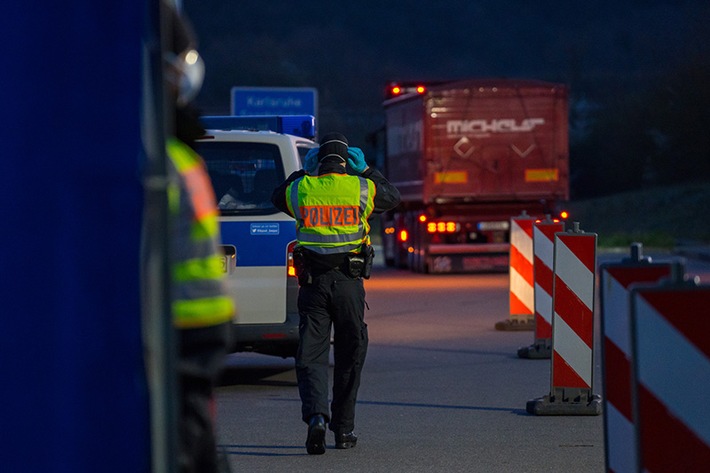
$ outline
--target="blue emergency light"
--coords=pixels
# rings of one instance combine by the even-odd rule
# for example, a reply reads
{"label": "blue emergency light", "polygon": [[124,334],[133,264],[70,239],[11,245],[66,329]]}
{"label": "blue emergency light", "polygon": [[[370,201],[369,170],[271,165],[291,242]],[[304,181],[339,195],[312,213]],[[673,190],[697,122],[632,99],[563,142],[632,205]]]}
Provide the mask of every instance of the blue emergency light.
{"label": "blue emergency light", "polygon": [[298,136],[309,139],[314,139],[316,135],[315,118],[311,115],[261,115],[235,116],[231,116],[205,116],[201,117],[201,122],[203,127],[208,130],[222,130],[229,131],[234,130],[257,131],[271,131]]}

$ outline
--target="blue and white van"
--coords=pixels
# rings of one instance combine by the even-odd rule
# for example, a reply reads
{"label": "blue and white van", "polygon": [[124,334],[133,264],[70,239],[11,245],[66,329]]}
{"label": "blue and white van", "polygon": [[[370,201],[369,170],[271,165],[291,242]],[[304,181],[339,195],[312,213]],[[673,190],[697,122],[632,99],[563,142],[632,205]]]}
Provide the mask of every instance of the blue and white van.
{"label": "blue and white van", "polygon": [[297,279],[292,264],[292,251],[295,244],[295,220],[275,208],[271,202],[271,192],[293,172],[301,168],[306,151],[318,145],[312,140],[316,132],[312,116],[256,117],[224,116],[220,117],[202,117],[203,125],[207,130],[206,136],[197,142],[198,151],[206,163],[219,205],[222,240],[225,252],[225,267],[230,291],[234,298],[237,309],[233,333],[233,351],[249,351],[285,357],[294,356],[298,345]]}

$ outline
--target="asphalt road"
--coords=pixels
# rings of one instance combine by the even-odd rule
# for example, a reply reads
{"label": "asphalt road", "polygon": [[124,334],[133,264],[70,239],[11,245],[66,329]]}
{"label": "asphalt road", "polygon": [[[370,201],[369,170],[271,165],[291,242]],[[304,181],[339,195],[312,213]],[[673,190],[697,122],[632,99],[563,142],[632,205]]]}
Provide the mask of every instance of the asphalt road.
{"label": "asphalt road", "polygon": [[[495,323],[508,318],[508,274],[424,275],[377,267],[372,279],[366,283],[370,345],[357,407],[356,430],[360,440],[355,450],[336,450],[329,432],[326,455],[310,456],[305,450],[306,425],[300,421],[300,406],[292,360],[253,354],[230,355],[217,399],[219,443],[226,452],[234,472],[530,472],[604,472],[603,416],[537,416],[526,413],[527,401],[550,393],[550,360],[520,359],[516,349],[533,343],[533,332],[505,332],[495,330]],[[710,262],[691,262],[690,269],[710,283]],[[602,394],[600,359],[596,349],[593,394]],[[599,260],[620,258],[625,255],[600,256]]]}

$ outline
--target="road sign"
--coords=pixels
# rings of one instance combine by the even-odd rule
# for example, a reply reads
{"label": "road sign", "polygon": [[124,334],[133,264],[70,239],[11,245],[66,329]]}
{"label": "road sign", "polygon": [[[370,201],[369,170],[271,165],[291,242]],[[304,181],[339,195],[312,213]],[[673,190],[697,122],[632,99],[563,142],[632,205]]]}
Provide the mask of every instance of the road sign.
{"label": "road sign", "polygon": [[[605,447],[607,471],[620,473],[637,471],[637,453],[638,447],[635,437],[635,426],[633,416],[633,386],[632,379],[633,363],[631,344],[630,290],[637,283],[651,284],[671,275],[671,262],[652,263],[650,258],[641,257],[641,243],[634,243],[631,248],[631,257],[620,261],[601,264],[600,289],[601,322],[603,365]],[[667,347],[659,348],[657,355],[667,354]]]}
{"label": "road sign", "polygon": [[510,284],[509,301],[509,319],[496,323],[495,328],[499,330],[534,330],[533,244],[532,240],[533,232],[533,224],[537,218],[528,215],[525,211],[519,216],[511,218],[510,252],[509,263]]}
{"label": "road sign", "polygon": [[593,317],[594,312],[597,234],[580,231],[578,222],[574,222],[573,231],[556,233],[554,245],[552,343],[551,366],[551,386],[550,395],[528,401],[526,409],[529,413],[537,415],[599,415],[601,411],[601,397],[592,393],[594,332]]}
{"label": "road sign", "polygon": [[551,357],[552,344],[553,290],[554,276],[553,272],[554,262],[554,248],[555,234],[564,231],[564,223],[553,221],[547,216],[545,220],[537,221],[533,224],[533,246],[534,302],[535,313],[534,317],[535,333],[533,346],[521,347],[518,351],[518,356],[522,358],[539,359],[547,359]]}
{"label": "road sign", "polygon": [[231,87],[231,115],[311,115],[317,118],[317,90],[313,88],[300,88],[254,87]]}
{"label": "road sign", "polygon": [[705,471],[710,463],[710,407],[705,396],[710,388],[710,342],[707,336],[710,326],[707,309],[710,304],[710,285],[698,285],[696,280],[685,280],[677,269],[674,273],[675,280],[651,287],[636,287],[631,290],[632,343],[634,366],[634,417],[636,421],[636,439],[640,449],[636,471]]}

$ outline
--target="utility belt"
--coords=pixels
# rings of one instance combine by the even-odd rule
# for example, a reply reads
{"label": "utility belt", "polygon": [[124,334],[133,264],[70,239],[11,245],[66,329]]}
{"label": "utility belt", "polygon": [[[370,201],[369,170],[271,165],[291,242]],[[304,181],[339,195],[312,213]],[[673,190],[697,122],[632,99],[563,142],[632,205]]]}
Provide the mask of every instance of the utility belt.
{"label": "utility belt", "polygon": [[[371,275],[372,268],[374,260],[374,249],[371,245],[363,244],[358,253],[354,253],[346,255],[340,264],[331,269],[337,268],[349,277],[369,279]],[[322,271],[318,272],[314,271],[313,266],[309,260],[309,251],[302,247],[297,247],[293,253],[294,267],[296,270],[300,286],[311,284],[314,278],[328,271]]]}

